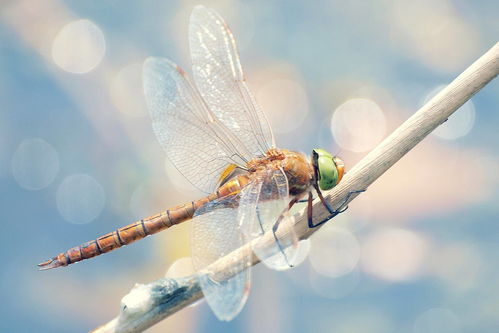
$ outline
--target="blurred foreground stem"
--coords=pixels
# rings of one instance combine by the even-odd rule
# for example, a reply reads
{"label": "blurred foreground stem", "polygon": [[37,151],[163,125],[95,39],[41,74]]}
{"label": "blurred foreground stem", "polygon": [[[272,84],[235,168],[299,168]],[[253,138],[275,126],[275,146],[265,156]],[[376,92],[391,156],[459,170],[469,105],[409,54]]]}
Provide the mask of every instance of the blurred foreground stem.
{"label": "blurred foreground stem", "polygon": [[[349,192],[366,189],[371,184],[431,132],[446,120],[454,112],[482,88],[499,74],[499,43],[495,44],[492,48],[476,61],[445,88],[422,107],[365,157],[343,178],[342,182],[325,196],[334,208],[344,201]],[[127,295],[122,299],[122,308],[118,317],[93,331],[94,333],[141,332],[174,313],[202,298],[202,293],[195,277],[179,279],[170,279],[164,278],[145,285],[138,285]],[[252,244],[247,244],[243,247],[218,260],[208,267],[209,271],[228,278],[232,276],[226,272],[234,272],[230,267],[238,267],[237,263],[244,254],[244,249]],[[308,229],[305,208],[296,215],[296,221],[293,227],[301,239],[307,238],[320,228]],[[313,205],[314,221],[319,221],[327,217],[329,213],[317,199]],[[273,234],[263,235],[263,242],[274,242]],[[252,265],[256,265],[260,261],[253,255]],[[355,198],[356,194],[350,197],[349,201]],[[283,237],[278,231],[278,237]],[[451,51],[448,56],[453,56]]]}

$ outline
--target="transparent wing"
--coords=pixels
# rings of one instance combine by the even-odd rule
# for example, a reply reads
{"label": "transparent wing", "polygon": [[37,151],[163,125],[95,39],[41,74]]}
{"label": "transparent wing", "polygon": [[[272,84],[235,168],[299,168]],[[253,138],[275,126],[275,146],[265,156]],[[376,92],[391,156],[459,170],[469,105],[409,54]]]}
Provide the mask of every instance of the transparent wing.
{"label": "transparent wing", "polygon": [[245,83],[245,78],[240,63],[234,38],[229,28],[220,16],[214,11],[200,5],[195,7],[191,15],[189,29],[190,50],[193,66],[194,80],[203,98],[218,119],[242,141],[253,155],[263,155],[269,148],[274,147],[274,141],[271,129],[266,117]]}
{"label": "transparent wing", "polygon": [[251,249],[247,248],[246,253],[242,253],[243,260],[234,263],[224,274],[232,277],[226,280],[224,276],[210,272],[205,269],[211,263],[244,245],[244,240],[237,221],[238,215],[238,196],[232,196],[225,199],[219,199],[208,203],[196,211],[195,216],[192,222],[191,245],[193,264],[196,270],[200,271],[198,277],[205,298],[219,320],[229,321],[239,313],[246,301],[249,292],[250,276]]}
{"label": "transparent wing", "polygon": [[216,186],[220,175],[227,165],[232,164],[242,166],[253,157],[231,132],[213,116],[200,96],[181,69],[169,60],[161,58],[149,58],[145,61],[143,71],[144,91],[149,111],[152,119],[153,129],[160,144],[173,164],[193,185],[206,192],[211,192]]}
{"label": "transparent wing", "polygon": [[[306,248],[300,246],[299,240],[293,228],[294,219],[289,213],[289,205],[290,201],[287,178],[282,169],[273,169],[262,172],[258,175],[257,179],[246,186],[241,192],[240,206],[238,220],[242,222],[241,229],[248,241],[252,241],[252,249],[256,256],[269,268],[277,270],[284,270],[297,265],[302,258],[306,257]],[[272,231],[279,220],[279,226],[276,230],[277,239]]]}

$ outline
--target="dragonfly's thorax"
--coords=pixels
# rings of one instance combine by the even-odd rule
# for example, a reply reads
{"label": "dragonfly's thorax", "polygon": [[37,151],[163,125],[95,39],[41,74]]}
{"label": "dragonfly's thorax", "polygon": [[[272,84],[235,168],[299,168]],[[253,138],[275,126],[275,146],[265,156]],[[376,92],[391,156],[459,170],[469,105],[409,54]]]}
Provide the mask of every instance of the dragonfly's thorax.
{"label": "dragonfly's thorax", "polygon": [[270,149],[265,156],[258,158],[252,160],[247,163],[247,168],[249,172],[253,173],[261,171],[270,167],[274,168],[278,168],[286,157],[285,152],[275,149]]}
{"label": "dragonfly's thorax", "polygon": [[312,183],[314,176],[314,169],[307,156],[301,153],[292,151],[283,150],[286,156],[286,157],[282,162],[282,167],[288,179],[289,189],[291,195],[298,195],[308,190]]}
{"label": "dragonfly's thorax", "polygon": [[304,154],[297,152],[286,150],[270,149],[264,157],[250,161],[247,166],[250,173],[257,173],[261,170],[269,168],[282,168],[288,179],[289,191],[290,195],[298,195],[306,191],[311,185],[314,175],[313,167]]}

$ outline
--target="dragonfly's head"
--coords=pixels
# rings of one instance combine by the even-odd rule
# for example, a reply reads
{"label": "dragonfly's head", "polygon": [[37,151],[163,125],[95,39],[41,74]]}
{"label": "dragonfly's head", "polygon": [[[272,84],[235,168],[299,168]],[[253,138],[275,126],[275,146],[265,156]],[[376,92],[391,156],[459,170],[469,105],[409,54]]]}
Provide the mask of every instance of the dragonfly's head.
{"label": "dragonfly's head", "polygon": [[316,179],[321,190],[329,190],[339,183],[343,176],[344,172],[344,163],[338,156],[333,156],[328,152],[322,149],[314,149],[312,156],[312,162],[316,175]]}

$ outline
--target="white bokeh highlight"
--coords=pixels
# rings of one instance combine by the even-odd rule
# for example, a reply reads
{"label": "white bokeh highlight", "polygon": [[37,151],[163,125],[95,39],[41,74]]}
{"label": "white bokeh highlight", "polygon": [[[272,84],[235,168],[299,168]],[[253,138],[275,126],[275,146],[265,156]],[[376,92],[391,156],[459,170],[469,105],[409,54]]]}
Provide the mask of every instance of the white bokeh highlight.
{"label": "white bokeh highlight", "polygon": [[310,262],[313,268],[317,273],[330,277],[338,277],[350,273],[358,264],[360,256],[360,246],[356,237],[348,230],[333,225],[329,225],[322,228],[321,232],[316,234],[313,238],[309,256]]}
{"label": "white bokeh highlight", "polygon": [[[453,140],[466,136],[472,129],[474,125],[476,112],[472,100],[469,100],[449,117],[448,120],[435,129],[432,134],[442,139]],[[440,92],[446,85],[441,85],[434,89],[427,95],[422,104],[423,105]]]}
{"label": "white bokeh highlight", "polygon": [[142,117],[147,115],[147,109],[143,92],[142,77],[142,63],[132,63],[119,70],[113,78],[110,85],[110,94],[113,104],[119,111],[128,116],[135,117]]}
{"label": "white bokeh highlight", "polygon": [[153,186],[146,182],[143,182],[136,187],[133,191],[130,197],[129,204],[129,209],[133,218],[137,219],[141,219],[145,216],[151,215],[151,213],[156,211],[158,208],[156,204],[156,198],[155,196],[157,192]]}
{"label": "white bokeh highlight", "polygon": [[[404,52],[414,61],[418,61],[436,71],[447,73],[454,73],[461,70],[473,60],[474,52],[480,45],[479,31],[477,26],[462,16],[458,6],[453,2],[448,0],[442,1],[422,1],[400,0],[392,3],[387,8],[387,21],[390,27],[390,35],[400,48],[399,52]],[[449,50],[453,51],[449,57]]]}
{"label": "white bokeh highlight", "polygon": [[85,224],[91,222],[99,216],[104,207],[105,201],[105,194],[101,185],[91,176],[84,174],[75,174],[65,178],[58,188],[56,196],[58,210],[63,218],[70,223],[79,224]]}
{"label": "white bokeh highlight", "polygon": [[355,198],[355,200],[348,204],[350,208],[344,213],[339,215],[334,218],[334,225],[348,230],[353,232],[357,232],[361,230],[366,227],[371,220],[373,215],[373,210],[374,210],[372,202],[371,195],[369,192],[365,192]]}
{"label": "white bokeh highlight", "polygon": [[77,74],[87,73],[97,67],[104,57],[106,46],[104,35],[100,28],[96,24],[89,20],[81,19],[69,23],[63,27],[57,34],[53,41],[52,48],[52,58],[55,64],[65,71]]}
{"label": "white bokeh highlight", "polygon": [[173,186],[174,189],[181,193],[191,196],[196,197],[202,195],[202,193],[178,171],[168,158],[164,158],[164,169],[167,177],[170,182]]}
{"label": "white bokeh highlight", "polygon": [[468,291],[472,289],[476,286],[485,265],[482,258],[483,256],[475,246],[464,242],[458,243],[448,244],[437,249],[431,257],[432,269],[432,273],[436,276],[441,279],[443,284],[447,289],[451,289],[452,293]]}
{"label": "white bokeh highlight", "polygon": [[307,95],[303,87],[296,81],[289,79],[273,79],[266,83],[258,90],[257,99],[265,111],[274,132],[279,133],[286,133],[291,132],[300,126],[308,115],[309,108]]}
{"label": "white bokeh highlight", "polygon": [[59,156],[54,147],[42,139],[38,138],[31,138],[21,142],[13,155],[11,163],[12,173],[14,178],[20,187],[29,190],[39,190],[45,188],[51,184],[54,180],[59,171]]}
{"label": "white bokeh highlight", "polygon": [[349,273],[335,278],[326,276],[315,272],[311,270],[310,278],[310,282],[311,286],[315,293],[321,297],[333,299],[340,299],[346,297],[354,292],[359,284],[360,278],[360,272],[356,269]]}
{"label": "white bokeh highlight", "polygon": [[291,263],[294,267],[296,267],[302,264],[307,258],[310,252],[311,246],[311,242],[309,239],[305,239],[299,241],[297,252],[294,257]]}
{"label": "white bokeh highlight", "polygon": [[331,119],[330,129],[336,142],[341,148],[359,153],[367,151],[375,147],[381,140],[384,136],[386,131],[386,121],[385,116],[382,110],[374,101],[364,98],[353,98],[345,102],[336,108]]}
{"label": "white bokeh highlight", "polygon": [[392,228],[387,228],[375,232],[368,237],[365,242],[362,251],[362,268],[368,273],[374,276],[385,280],[394,281],[404,281],[413,279],[421,275],[424,263],[429,249],[428,241],[421,235],[412,231]]}
{"label": "white bokeh highlight", "polygon": [[414,326],[413,333],[457,333],[461,332],[460,325],[460,321],[458,317],[451,310],[444,308],[431,308],[422,313],[415,321]]}

